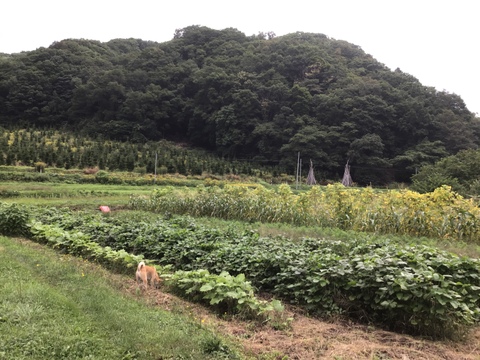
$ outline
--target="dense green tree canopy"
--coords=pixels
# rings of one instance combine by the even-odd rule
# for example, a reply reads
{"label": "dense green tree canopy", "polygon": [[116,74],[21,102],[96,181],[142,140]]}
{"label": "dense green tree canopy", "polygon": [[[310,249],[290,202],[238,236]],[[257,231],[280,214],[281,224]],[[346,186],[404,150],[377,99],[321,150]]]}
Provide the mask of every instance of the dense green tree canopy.
{"label": "dense green tree canopy", "polygon": [[424,86],[414,77],[399,70],[392,71],[354,44],[329,38],[325,35],[300,32],[278,37],[272,33],[247,36],[235,29],[213,30],[199,25],[176,30],[171,42],[159,43],[134,39],[118,39],[103,43],[97,41],[69,39],[54,43],[50,47],[17,54],[0,54],[0,123],[4,126],[63,128],[87,135],[101,134],[107,138],[135,142],[164,139],[181,141],[213,151],[224,157],[255,159],[294,168],[298,151],[306,159],[312,159],[319,178],[335,179],[341,176],[346,161],[350,160],[354,182],[379,184],[391,181],[407,181],[417,168],[464,149],[478,148],[480,132],[479,120],[467,108],[460,96]]}
{"label": "dense green tree canopy", "polygon": [[417,191],[422,192],[429,192],[442,185],[447,185],[451,186],[453,190],[467,197],[471,197],[480,195],[480,168],[478,165],[480,162],[480,150],[469,149],[460,151],[456,154],[443,158],[432,165],[426,165],[421,168],[419,172],[412,177],[413,181],[412,188]]}

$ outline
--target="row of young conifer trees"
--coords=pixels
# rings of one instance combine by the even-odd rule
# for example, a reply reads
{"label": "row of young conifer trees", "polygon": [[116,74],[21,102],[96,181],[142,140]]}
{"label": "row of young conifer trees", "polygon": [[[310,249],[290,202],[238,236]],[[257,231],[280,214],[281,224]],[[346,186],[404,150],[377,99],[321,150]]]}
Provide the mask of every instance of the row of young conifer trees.
{"label": "row of young conifer trees", "polygon": [[43,131],[29,130],[7,130],[3,129],[0,133],[0,165],[12,166],[16,165],[33,166],[40,161],[46,167],[54,167],[67,169],[97,167],[101,170],[118,171],[133,171],[143,173],[156,173],[160,174],[175,173],[186,175],[199,175],[206,173],[220,175],[231,174],[238,175],[259,176],[268,174],[272,176],[279,175],[283,169],[275,166],[262,166],[252,162],[233,159],[223,159],[210,154],[203,150],[187,149],[166,141],[142,143],[119,142],[102,139],[90,139],[67,134],[52,130]]}

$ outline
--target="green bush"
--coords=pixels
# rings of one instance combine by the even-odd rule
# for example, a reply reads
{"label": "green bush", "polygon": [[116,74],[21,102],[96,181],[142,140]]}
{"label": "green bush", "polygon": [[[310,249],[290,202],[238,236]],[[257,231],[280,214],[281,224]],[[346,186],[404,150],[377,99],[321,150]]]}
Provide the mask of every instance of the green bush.
{"label": "green bush", "polygon": [[107,171],[101,170],[95,174],[95,178],[98,183],[106,184],[109,183],[109,174]]}
{"label": "green bush", "polygon": [[418,174],[414,175],[412,178],[413,183],[412,188],[420,192],[425,192],[432,191],[434,187],[438,187],[442,185],[448,185],[464,196],[476,196],[480,195],[480,187],[473,183],[480,177],[480,150],[476,149],[460,150],[456,155],[446,157],[440,160],[433,165],[428,165],[421,168]]}
{"label": "green bush", "polygon": [[45,243],[53,247],[71,254],[92,260],[97,261],[118,272],[131,273],[131,269],[134,269],[143,258],[143,256],[130,254],[123,250],[113,250],[109,247],[103,247],[91,240],[90,236],[79,232],[71,231],[67,231],[55,225],[46,225],[39,222],[33,222],[30,226],[30,234],[33,239],[41,243]]}
{"label": "green bush", "polygon": [[27,234],[28,230],[27,225],[30,217],[30,213],[28,208],[16,204],[12,204],[0,203],[0,234],[5,235],[18,236]]}
{"label": "green bush", "polygon": [[446,169],[438,169],[431,165],[430,166],[426,166],[417,174],[412,177],[412,184],[410,187],[411,189],[420,193],[425,193],[432,192],[443,185],[447,185],[451,186],[454,191],[461,194],[465,194],[466,190],[464,186],[462,186],[457,178],[453,178],[444,171]]}
{"label": "green bush", "polygon": [[260,300],[255,297],[253,288],[250,282],[246,281],[243,274],[232,276],[226,272],[222,272],[218,275],[210,274],[208,270],[201,269],[194,271],[177,271],[171,276],[167,278],[167,284],[178,293],[179,291],[183,294],[187,295],[194,300],[207,303],[214,308],[220,313],[237,313],[246,318],[254,319],[261,318],[268,318],[269,313],[283,311],[283,305],[277,300],[270,302]]}

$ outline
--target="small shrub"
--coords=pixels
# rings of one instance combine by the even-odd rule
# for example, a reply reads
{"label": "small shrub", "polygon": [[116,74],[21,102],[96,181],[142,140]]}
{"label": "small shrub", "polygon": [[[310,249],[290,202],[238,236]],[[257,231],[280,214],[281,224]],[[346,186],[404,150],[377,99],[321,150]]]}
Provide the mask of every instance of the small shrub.
{"label": "small shrub", "polygon": [[147,171],[146,168],[146,166],[141,166],[143,167],[138,166],[136,167],[135,167],[133,171],[136,173],[143,175],[145,175]]}
{"label": "small shrub", "polygon": [[41,173],[45,172],[45,167],[48,165],[44,162],[38,161],[40,162],[35,162],[34,165],[35,171]]}
{"label": "small shrub", "polygon": [[168,282],[173,289],[184,294],[189,296],[194,300],[207,303],[217,309],[219,313],[237,313],[246,318],[267,318],[269,312],[279,311],[283,311],[283,305],[277,300],[270,302],[260,300],[255,297],[253,289],[250,282],[246,281],[243,273],[233,277],[225,271],[218,275],[210,274],[208,270],[201,269],[194,271],[178,271],[168,278]]}
{"label": "small shrub", "polygon": [[107,171],[101,170],[95,174],[95,180],[99,183],[103,184],[107,184],[109,181],[109,174]]}
{"label": "small shrub", "polygon": [[13,236],[26,234],[28,230],[27,224],[29,220],[30,214],[27,208],[24,207],[17,204],[10,204],[0,203],[0,233],[4,235],[13,235]]}

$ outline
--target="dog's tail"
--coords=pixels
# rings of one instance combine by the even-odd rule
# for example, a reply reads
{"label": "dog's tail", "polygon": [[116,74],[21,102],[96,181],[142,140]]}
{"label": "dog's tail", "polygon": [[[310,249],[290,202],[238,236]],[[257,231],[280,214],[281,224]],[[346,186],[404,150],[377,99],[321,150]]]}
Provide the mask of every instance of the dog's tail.
{"label": "dog's tail", "polygon": [[144,265],[146,264],[142,261],[138,264],[137,271],[139,271],[143,268],[142,267],[146,266]]}

